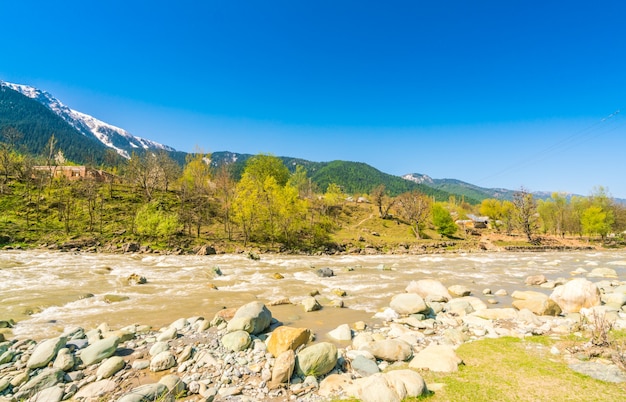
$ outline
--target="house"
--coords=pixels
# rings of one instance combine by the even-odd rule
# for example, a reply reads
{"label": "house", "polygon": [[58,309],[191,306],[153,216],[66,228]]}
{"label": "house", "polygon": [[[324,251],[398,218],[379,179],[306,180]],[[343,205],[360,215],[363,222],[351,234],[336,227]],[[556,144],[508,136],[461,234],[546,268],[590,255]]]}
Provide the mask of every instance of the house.
{"label": "house", "polygon": [[94,180],[98,182],[109,182],[115,180],[115,175],[109,173],[99,169],[96,169],[84,166],[33,166],[33,170],[36,172],[41,172],[53,175],[56,178],[64,177],[70,180],[84,180],[82,179]]}

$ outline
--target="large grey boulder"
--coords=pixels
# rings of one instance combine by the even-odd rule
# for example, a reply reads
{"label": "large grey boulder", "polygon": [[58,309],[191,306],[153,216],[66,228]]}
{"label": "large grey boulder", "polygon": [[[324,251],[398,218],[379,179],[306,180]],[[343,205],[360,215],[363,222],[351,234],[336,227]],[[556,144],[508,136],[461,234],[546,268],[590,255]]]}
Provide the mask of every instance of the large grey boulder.
{"label": "large grey boulder", "polygon": [[96,375],[98,379],[106,379],[112,376],[125,367],[126,363],[122,357],[118,356],[112,356],[103,362],[98,369]]}
{"label": "large grey boulder", "polygon": [[236,312],[234,316],[229,322],[227,328],[229,332],[240,330],[244,330],[250,334],[259,334],[265,331],[270,325],[272,317],[270,310],[261,302],[255,301],[247,304],[239,308]]}
{"label": "large grey boulder", "polygon": [[412,370],[393,370],[386,373],[375,374],[365,378],[356,380],[353,385],[344,389],[347,394],[358,398],[363,402],[399,402],[406,398],[413,397],[411,398],[419,397],[427,393],[427,387],[422,377],[416,372]]}
{"label": "large grey boulder", "polygon": [[46,340],[37,345],[37,346],[30,357],[27,363],[27,367],[33,369],[44,367],[48,365],[48,363],[54,359],[58,351],[65,346],[67,339],[64,337],[59,337]]}
{"label": "large grey boulder", "polygon": [[98,363],[114,354],[116,350],[120,340],[117,336],[111,336],[98,341],[97,341],[81,351],[80,357],[84,365],[87,366]]}
{"label": "large grey boulder", "polygon": [[169,351],[163,351],[152,358],[150,362],[150,370],[154,372],[164,371],[176,365],[176,361],[174,355]]}
{"label": "large grey boulder", "polygon": [[415,293],[402,293],[394,296],[390,302],[390,306],[393,310],[399,314],[404,315],[416,314],[427,311],[428,307],[421,296]]}
{"label": "large grey boulder", "polygon": [[58,352],[53,364],[53,367],[58,368],[66,372],[71,370],[74,366],[75,362],[74,355],[71,353],[69,348],[61,348]]}
{"label": "large grey boulder", "polygon": [[351,367],[356,373],[362,377],[366,377],[380,372],[379,368],[375,361],[367,358],[362,355],[358,355],[353,359],[351,361]]}
{"label": "large grey boulder", "polygon": [[159,381],[159,383],[166,385],[169,390],[171,394],[177,397],[181,396],[186,389],[186,384],[179,376],[172,374],[162,377]]}
{"label": "large grey boulder", "polygon": [[28,398],[40,391],[53,386],[62,382],[64,378],[65,374],[62,370],[54,368],[46,368],[36,375],[23,385],[15,395],[16,400],[20,400]]}
{"label": "large grey boulder", "polygon": [[600,305],[601,301],[600,296],[600,291],[595,284],[583,278],[577,278],[568,282],[564,285],[556,287],[550,296],[550,298],[557,303],[564,313],[572,313],[579,312],[583,308],[588,308]]}
{"label": "large grey boulder", "polygon": [[302,304],[304,308],[304,311],[307,312],[317,311],[322,309],[322,307],[314,296],[310,296],[308,297],[307,297],[302,300]]}
{"label": "large grey boulder", "polygon": [[332,330],[328,332],[328,336],[338,341],[350,341],[352,338],[352,332],[348,324],[343,324]]}
{"label": "large grey boulder", "polygon": [[328,342],[322,342],[305,348],[298,352],[296,359],[296,367],[299,374],[306,376],[321,376],[331,371],[335,366],[337,362],[337,350],[336,346]]}

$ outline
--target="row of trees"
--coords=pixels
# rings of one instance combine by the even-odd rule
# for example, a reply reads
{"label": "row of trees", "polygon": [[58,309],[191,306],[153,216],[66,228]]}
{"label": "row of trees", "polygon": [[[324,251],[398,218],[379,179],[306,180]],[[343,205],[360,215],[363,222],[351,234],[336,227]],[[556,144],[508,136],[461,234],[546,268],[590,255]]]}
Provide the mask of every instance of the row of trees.
{"label": "row of trees", "polygon": [[[172,239],[176,236],[215,238],[265,243],[273,246],[282,245],[288,248],[318,247],[328,242],[332,232],[340,226],[347,196],[338,185],[331,182],[323,192],[316,187],[301,165],[292,174],[278,157],[262,154],[252,157],[246,165],[239,180],[235,180],[227,165],[211,166],[210,156],[200,150],[188,155],[182,167],[165,152],[146,152],[133,154],[126,162],[109,168],[116,179],[103,184],[92,180],[72,181],[63,176],[53,179],[54,167],[67,163],[52,136],[47,144],[45,155],[36,158],[17,152],[20,132],[4,129],[0,143],[0,193],[5,193],[10,177],[19,184],[20,199],[11,206],[16,212],[13,224],[21,222],[29,230],[47,231],[52,225],[51,215],[66,235],[84,232],[127,232],[154,239]],[[605,189],[599,188],[589,197],[567,197],[555,193],[547,200],[536,200],[526,189],[519,190],[512,201],[486,199],[477,207],[453,200],[443,203],[417,191],[410,191],[391,197],[384,185],[379,185],[367,195],[381,219],[394,219],[409,226],[416,239],[422,238],[426,228],[432,228],[442,236],[454,236],[458,229],[455,220],[464,219],[471,213],[488,216],[496,229],[511,232],[519,229],[533,242],[537,233],[564,236],[568,234],[606,236],[610,233],[626,229],[626,212],[621,204],[615,204]],[[51,169],[34,171],[33,165],[44,165]],[[120,159],[112,155],[108,159],[112,165]]]}
{"label": "row of trees", "polygon": [[536,200],[531,193],[524,189],[515,194],[513,201],[490,199],[483,200],[479,209],[480,213],[489,217],[498,229],[504,229],[508,234],[518,227],[531,242],[535,234],[540,233],[563,237],[567,234],[581,236],[600,236],[603,240],[611,233],[623,232],[626,228],[626,209],[624,205],[615,202],[604,187],[596,187],[589,197],[574,196],[570,197],[560,193],[553,193],[550,198]]}

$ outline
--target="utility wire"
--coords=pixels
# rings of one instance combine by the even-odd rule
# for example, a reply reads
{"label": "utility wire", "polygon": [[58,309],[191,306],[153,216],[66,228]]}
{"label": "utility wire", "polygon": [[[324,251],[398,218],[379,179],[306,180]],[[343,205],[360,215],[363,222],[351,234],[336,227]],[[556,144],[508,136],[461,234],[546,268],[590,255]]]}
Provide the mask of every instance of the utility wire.
{"label": "utility wire", "polygon": [[562,139],[533,155],[527,158],[521,160],[490,175],[485,177],[478,181],[480,183],[502,175],[511,171],[525,167],[542,161],[552,157],[555,151],[565,151],[573,148],[581,143],[586,142],[599,136],[616,130],[626,124],[626,121],[621,117],[620,110],[618,110],[569,136]]}

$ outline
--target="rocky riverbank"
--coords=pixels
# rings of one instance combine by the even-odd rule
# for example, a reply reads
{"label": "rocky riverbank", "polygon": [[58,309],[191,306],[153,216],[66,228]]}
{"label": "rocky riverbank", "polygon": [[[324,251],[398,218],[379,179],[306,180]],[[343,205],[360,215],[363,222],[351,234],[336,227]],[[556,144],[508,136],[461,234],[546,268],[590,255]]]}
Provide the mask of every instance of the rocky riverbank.
{"label": "rocky riverbank", "polygon": [[[408,283],[406,291],[391,298],[388,307],[375,315],[384,323],[348,322],[330,331],[326,342],[315,341],[316,328],[297,328],[283,325],[272,316],[272,305],[291,302],[283,299],[266,305],[257,301],[235,308],[222,310],[212,318],[194,317],[181,318],[158,331],[139,324],[119,329],[104,323],[97,328],[74,328],[57,337],[38,342],[28,339],[5,339],[0,332],[0,401],[94,401],[113,400],[122,401],[259,401],[324,401],[336,398],[354,397],[364,401],[399,401],[408,396],[419,396],[438,390],[438,384],[426,384],[421,375],[422,371],[454,372],[462,362],[454,350],[462,343],[487,338],[508,336],[523,337],[544,334],[563,336],[588,330],[598,335],[609,328],[626,329],[626,283],[618,281],[614,270],[598,267],[590,272],[579,270],[573,280],[548,281],[541,274],[526,278],[527,287],[513,293],[514,308],[495,308],[500,290],[483,289],[488,303],[474,296],[461,283],[447,286],[436,280],[424,279]],[[599,346],[592,341],[578,349],[550,351],[564,356],[574,370],[608,381],[626,381],[624,373],[610,359],[590,360]],[[302,311],[312,311],[321,307],[312,296],[302,302]],[[554,288],[550,296],[532,290],[537,286]],[[615,362],[626,362],[623,349]]]}

